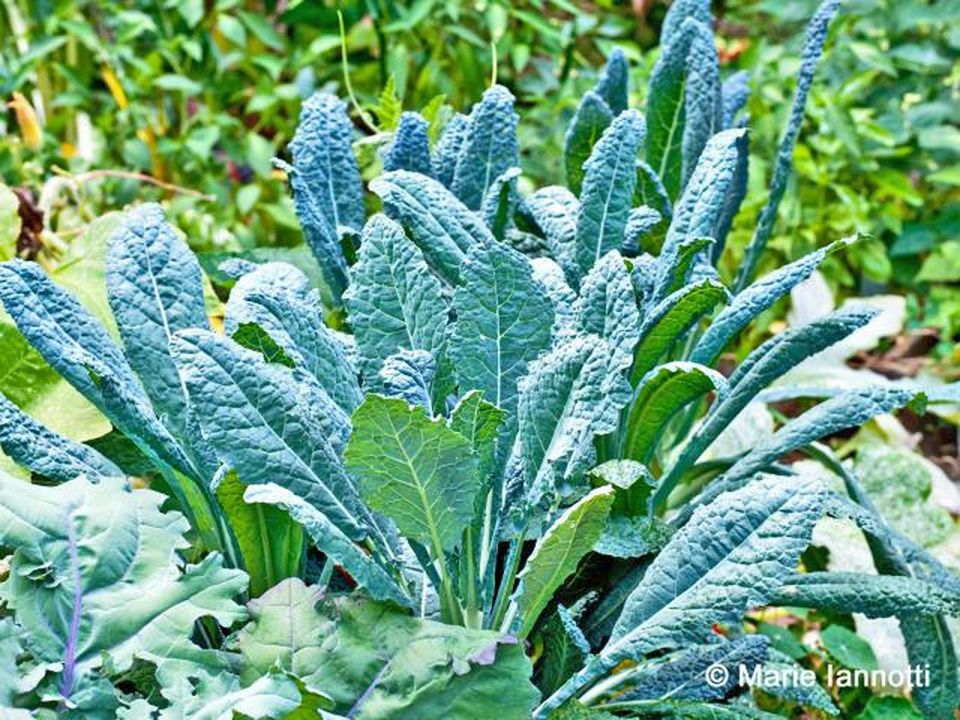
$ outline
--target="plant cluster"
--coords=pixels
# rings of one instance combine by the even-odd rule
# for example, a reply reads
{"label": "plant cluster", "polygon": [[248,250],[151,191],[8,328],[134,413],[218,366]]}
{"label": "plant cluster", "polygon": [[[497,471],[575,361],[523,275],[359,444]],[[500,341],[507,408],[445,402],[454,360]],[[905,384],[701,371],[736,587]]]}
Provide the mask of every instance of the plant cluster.
{"label": "plant cluster", "polygon": [[[521,193],[515,98],[494,84],[468,114],[455,114],[432,146],[424,117],[401,114],[380,175],[365,188],[351,142],[355,131],[341,100],[320,92],[304,103],[287,170],[299,221],[318,267],[317,285],[293,264],[232,259],[218,269],[233,280],[221,329],[209,321],[201,265],[155,204],[140,205],[115,223],[105,257],[107,299],[120,341],[37,264],[16,259],[0,264],[0,302],[43,361],[109,420],[113,431],[84,445],[42,425],[9,400],[0,399],[0,446],[35,482],[0,473],[0,544],[12,551],[0,595],[0,704],[11,717],[156,718],[307,717],[348,718],[773,718],[761,700],[840,713],[823,686],[771,685],[750,693],[737,686],[737,667],[796,663],[743,623],[747,612],[767,605],[898,618],[912,664],[931,666],[932,684],[911,698],[930,720],[948,717],[958,704],[958,669],[948,618],[960,615],[960,579],[881,516],[855,471],[819,441],[882,414],[957,398],[957,386],[926,388],[904,383],[853,389],[825,399],[815,387],[777,387],[775,395],[808,408],[741,453],[707,456],[722,432],[788,370],[867,325],[873,312],[844,308],[775,336],[752,351],[728,378],[715,367],[720,354],[757,316],[854,240],[842,240],[754,280],[790,171],[793,146],[836,0],[825,0],[808,28],[797,92],[775,163],[771,191],[735,283],[724,286],[715,265],[745,193],[748,167],[745,76],[722,78],[706,0],[677,0],[669,11],[643,114],[629,107],[627,58],[614,51],[595,88],[584,95],[566,133],[566,183]],[[804,558],[815,526],[824,516],[854,523],[868,541],[876,573],[819,570]],[[819,461],[829,479],[798,471],[786,460],[797,452]],[[706,687],[703,672],[715,663],[731,669],[728,683]]]}

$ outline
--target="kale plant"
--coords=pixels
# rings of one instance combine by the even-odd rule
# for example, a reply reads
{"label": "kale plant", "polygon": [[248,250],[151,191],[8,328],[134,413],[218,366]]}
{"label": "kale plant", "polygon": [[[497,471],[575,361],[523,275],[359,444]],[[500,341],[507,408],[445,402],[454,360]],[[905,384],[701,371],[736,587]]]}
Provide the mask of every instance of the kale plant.
{"label": "kale plant", "polygon": [[[36,476],[35,484],[0,475],[0,542],[14,551],[2,593],[9,612],[0,625],[0,699],[12,717],[317,717],[381,718],[770,717],[736,686],[736,666],[794,662],[742,627],[747,610],[775,604],[899,618],[912,664],[930,663],[933,686],[915,691],[916,703],[928,718],[945,718],[957,704],[957,664],[946,616],[959,614],[960,581],[879,517],[855,476],[817,440],[897,409],[939,399],[906,385],[851,390],[814,405],[736,457],[703,459],[722,431],[787,369],[863,327],[871,313],[846,309],[770,338],[725,378],[714,366],[721,352],[753,318],[804,279],[845,239],[753,282],[752,273],[771,230],[815,65],[837,2],[827,0],[811,23],[794,105],[775,168],[771,197],[737,281],[725,287],[714,266],[746,186],[745,77],[721,79],[707,1],[677,0],[667,16],[645,116],[629,107],[626,59],[614,51],[596,88],[585,95],[567,133],[567,184],[521,193],[514,99],[504,87],[492,86],[468,115],[456,115],[431,149],[422,117],[406,114],[384,155],[384,173],[368,185],[383,210],[367,219],[367,197],[352,150],[353,129],[343,102],[322,93],[306,101],[287,167],[305,236],[322,273],[320,289],[291,264],[230,261],[221,269],[234,278],[222,333],[208,325],[199,264],[155,204],[134,208],[111,238],[106,259],[108,296],[123,346],[35,264],[16,260],[0,265],[0,301],[46,361],[109,418],[116,432],[96,443],[79,445],[39,425],[8,401],[0,401],[0,446]],[[854,521],[868,538],[878,574],[797,571],[815,524],[825,515]],[[822,687],[766,687],[767,693],[833,714],[838,710]],[[782,458],[799,451],[818,459],[836,476],[836,485],[795,473]],[[733,667],[729,682],[713,688],[702,681],[706,666]],[[130,488],[146,467],[152,489]],[[805,398],[801,387],[778,395]]]}

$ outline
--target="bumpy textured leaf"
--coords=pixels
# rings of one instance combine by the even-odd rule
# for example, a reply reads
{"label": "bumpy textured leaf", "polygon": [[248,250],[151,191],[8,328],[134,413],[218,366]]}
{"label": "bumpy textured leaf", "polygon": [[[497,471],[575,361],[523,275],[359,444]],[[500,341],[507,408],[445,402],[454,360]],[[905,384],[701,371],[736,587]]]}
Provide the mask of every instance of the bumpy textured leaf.
{"label": "bumpy textured leaf", "polygon": [[413,112],[403,112],[400,117],[399,123],[390,146],[387,151],[384,160],[384,171],[405,170],[422,174],[428,176],[432,175],[432,166],[429,150],[428,123],[420,114]]}
{"label": "bumpy textured leaf", "polygon": [[350,271],[350,287],[344,296],[365,377],[374,381],[385,359],[402,349],[439,351],[443,344],[447,320],[446,303],[442,295],[440,281],[429,272],[419,249],[407,237],[400,226],[383,216],[374,216],[364,229],[358,261]]}
{"label": "bumpy textured leaf", "polygon": [[388,720],[405,716],[422,720],[474,720],[479,717],[497,717],[506,720],[527,720],[538,695],[536,689],[529,681],[531,666],[521,647],[512,640],[488,631],[474,630],[417,619],[383,604],[339,599],[319,607],[332,626],[327,632],[314,672],[304,679],[308,686],[317,688],[335,701],[335,712],[361,720]]}
{"label": "bumpy textured leaf", "polygon": [[629,84],[629,69],[626,57],[622,49],[615,46],[612,50],[595,89],[596,93],[604,100],[615,116],[627,109]]}
{"label": "bumpy textured leaf", "polygon": [[721,91],[722,99],[721,127],[725,129],[733,127],[737,114],[745,106],[750,90],[749,86],[750,76],[747,71],[738,71],[729,77],[723,82]]}
{"label": "bumpy textured leaf", "polygon": [[518,585],[511,599],[515,606],[516,614],[510,627],[520,639],[528,636],[543,611],[560,585],[575,571],[581,559],[591,550],[602,533],[614,499],[613,488],[606,486],[594,490],[565,511],[560,516],[539,540],[518,577]]}
{"label": "bumpy textured leaf", "polygon": [[185,427],[186,401],[169,346],[174,332],[187,328],[208,328],[200,267],[187,245],[166,221],[161,206],[152,203],[143,205],[128,213],[123,222],[110,237],[106,260],[106,276],[108,297],[130,364],[142,379],[149,396],[168,424],[182,432]]}
{"label": "bumpy textured leaf", "polygon": [[680,289],[663,299],[645,315],[641,329],[641,339],[636,348],[634,363],[631,372],[631,380],[635,385],[645,373],[654,367],[671,346],[716,306],[727,299],[729,293],[720,283],[707,279]]}
{"label": "bumpy textured leaf", "polygon": [[254,323],[264,330],[294,364],[310,373],[345,412],[351,413],[362,400],[356,369],[343,343],[323,322],[324,311],[318,293],[312,289],[306,276],[292,266],[281,263],[267,263],[240,278],[232,290],[226,307],[224,327],[227,334],[234,335],[243,323]]}
{"label": "bumpy textured leaf", "polygon": [[625,659],[635,660],[656,649],[702,643],[711,636],[714,624],[737,624],[748,608],[763,605],[794,571],[801,552],[807,547],[813,527],[823,511],[828,492],[819,482],[798,483],[788,478],[760,477],[747,486],[697,510],[692,519],[659,554],[628,598],[608,642],[599,655],[588,661],[584,669],[537,709],[536,717],[542,717]]}
{"label": "bumpy textured leaf", "polygon": [[683,20],[679,28],[665,43],[653,71],[648,94],[647,115],[649,134],[645,148],[645,158],[665,187],[669,197],[677,198],[709,137],[719,128],[720,112],[720,91],[716,51],[712,33],[708,25],[693,16]]}
{"label": "bumpy textured leaf", "polygon": [[581,191],[584,173],[583,165],[588,159],[595,144],[612,121],[613,114],[609,106],[599,94],[589,90],[582,98],[566,132],[564,152],[567,186],[574,195],[578,196]]}
{"label": "bumpy textured leaf", "polygon": [[439,555],[453,548],[471,519],[479,486],[477,460],[467,439],[446,427],[442,420],[431,420],[423,407],[411,407],[405,400],[369,395],[353,416],[354,429],[345,453],[346,464],[358,480],[361,494],[371,508],[390,517],[406,537],[429,545]]}
{"label": "bumpy textured leaf", "polygon": [[125,474],[113,463],[91,447],[73,441],[48,429],[23,412],[5,397],[0,394],[0,446],[4,453],[20,465],[35,473],[59,482],[65,482],[82,475],[92,480],[108,476],[121,477]]}
{"label": "bumpy textured leaf", "polygon": [[568,609],[562,605],[558,605],[556,611],[544,625],[537,637],[544,647],[542,658],[537,668],[535,681],[541,692],[548,694],[560,687],[571,675],[579,669],[590,654],[591,647],[577,624],[577,611],[575,607]]}
{"label": "bumpy textured leaf", "polygon": [[661,31],[661,44],[665,45],[671,43],[680,30],[686,18],[693,18],[699,21],[707,28],[712,30],[713,20],[710,8],[710,0],[675,0],[670,6],[664,19]]}
{"label": "bumpy textured leaf", "polygon": [[488,477],[494,470],[494,452],[499,429],[505,418],[505,412],[483,399],[482,392],[471,391],[461,398],[450,414],[449,427],[469,441],[477,458],[478,468],[482,480],[486,486]]}
{"label": "bumpy textured leaf", "polygon": [[642,205],[631,210],[624,233],[624,250],[629,254],[636,254],[643,250],[654,250],[659,253],[659,244],[654,238],[654,234],[664,221],[663,216],[655,209]]}
{"label": "bumpy textured leaf", "polygon": [[727,381],[723,376],[710,368],[690,362],[673,362],[656,367],[639,381],[628,417],[622,455],[644,463],[648,462],[670,420],[684,407],[710,393],[716,393],[715,404],[723,400],[727,392]]}
{"label": "bumpy textured leaf", "polygon": [[[714,135],[705,146],[675,208],[663,247],[660,262],[668,266],[675,264],[681,246],[684,242],[701,237],[716,238],[723,209],[733,181],[741,149],[740,141],[746,132],[742,130],[726,130]],[[658,300],[666,291],[665,282],[661,281],[658,285]]]}
{"label": "bumpy textured leaf", "polygon": [[546,240],[552,259],[556,261],[564,271],[568,282],[575,282],[580,275],[575,258],[576,226],[579,209],[579,201],[568,189],[560,186],[549,186],[536,191],[525,199],[520,207],[521,214],[527,215]]}
{"label": "bumpy textured leaf", "polygon": [[942,614],[960,616],[960,593],[948,587],[943,587],[916,578],[845,572],[814,572],[807,574],[798,574],[788,579],[771,600],[771,604],[816,608],[847,613],[857,612],[870,617],[889,617],[904,613],[932,616]]}
{"label": "bumpy textured leaf", "polygon": [[468,116],[457,112],[448,122],[434,149],[432,160],[433,175],[447,188],[452,188],[458,158],[469,129],[470,120]]}
{"label": "bumpy textured leaf", "polygon": [[548,346],[554,309],[550,300],[533,276],[530,260],[505,245],[494,243],[475,246],[462,269],[463,284],[455,291],[453,305],[457,318],[452,326],[449,351],[461,392],[473,389],[482,391],[486,400],[508,412],[508,428],[515,427],[518,380],[525,375],[529,364]]}
{"label": "bumpy textured leaf", "polygon": [[317,383],[308,382],[306,372],[298,375],[284,367],[267,363],[258,355],[239,347],[228,339],[203,331],[190,330],[178,334],[174,341],[174,355],[205,437],[215,449],[218,457],[238,474],[240,481],[247,485],[278,482],[328,516],[332,522],[351,538],[358,539],[365,535],[357,492],[342,468],[333,444],[343,442],[336,434],[345,429],[330,418],[318,417],[318,410],[336,408]]}
{"label": "bumpy textured leaf", "polygon": [[363,186],[351,145],[353,129],[343,102],[327,93],[317,93],[303,103],[299,124],[290,148],[293,160],[293,170],[290,179],[293,190],[295,208],[307,241],[322,268],[324,280],[334,300],[338,299],[346,284],[346,261],[339,242],[339,227],[359,230],[364,221]]}
{"label": "bumpy textured leaf", "polygon": [[496,84],[484,92],[482,100],[473,108],[458,159],[452,185],[454,193],[470,210],[479,210],[488,190],[495,180],[509,168],[519,166],[519,147],[517,137],[518,116],[514,110],[514,96],[505,88]]}
{"label": "bumpy textured leaf", "polygon": [[802,125],[806,102],[813,80],[816,67],[823,49],[830,23],[839,8],[839,0],[824,0],[807,27],[795,94],[788,122],[779,146],[770,187],[770,195],[758,219],[752,239],[747,248],[737,276],[736,288],[740,290],[752,281],[758,263],[774,228],[780,202],[784,194],[793,163],[794,147]]}
{"label": "bumpy textured leaf", "polygon": [[573,314],[583,333],[598,335],[609,343],[614,354],[613,364],[625,370],[631,363],[634,347],[639,337],[640,319],[634,290],[622,256],[615,250],[605,255],[582,280],[580,294],[573,307]]}
{"label": "bumpy textured leaf", "polygon": [[482,205],[481,214],[492,235],[498,240],[502,240],[507,236],[507,232],[514,229],[514,217],[520,198],[517,188],[517,183],[522,171],[517,167],[511,167],[495,179],[489,188]]}
{"label": "bumpy textured leaf", "polygon": [[107,332],[79,303],[72,295],[55,285],[36,264],[13,259],[0,265],[0,299],[24,336],[52,367],[108,417],[124,434],[146,446],[163,460],[180,469],[188,471],[192,469],[191,464],[156,417],[148,399],[124,356]]}
{"label": "bumpy textured leaf", "polygon": [[873,311],[861,309],[839,311],[803,326],[791,329],[772,338],[751,353],[730,378],[731,392],[714,406],[685,447],[679,453],[664,476],[658,494],[657,502],[662,503],[673,488],[677,480],[765,387],[807,357],[839,341],[867,323],[873,316]]}
{"label": "bumpy textured leaf", "polygon": [[794,287],[808,278],[827,256],[855,241],[854,237],[842,239],[811,253],[764,276],[736,295],[728,306],[713,319],[691,356],[692,361],[711,365],[730,341],[752,320],[786,294]]}
{"label": "bumpy textured leaf", "polygon": [[616,429],[621,408],[630,400],[630,386],[613,360],[610,345],[595,335],[570,338],[530,365],[530,373],[520,382],[519,432],[529,505],[538,505],[546,498],[550,499],[568,483],[574,481],[592,464],[595,455],[593,440],[595,436],[610,433]]}
{"label": "bumpy textured leaf", "polygon": [[[688,284],[694,275],[697,279],[704,279],[697,272],[697,264],[701,264],[707,249],[713,245],[712,239],[708,237],[691,237],[669,247],[664,246],[662,253],[657,259],[657,269],[653,291],[650,297],[650,301],[655,301],[679,290]],[[705,277],[713,277],[715,273],[711,267]]]}
{"label": "bumpy textured leaf", "polygon": [[[668,524],[659,518],[634,515],[611,514],[603,533],[593,549],[596,553],[610,557],[626,559],[640,558],[659,551],[666,545],[672,534],[672,530]],[[646,512],[646,508],[640,508],[639,512]]]}
{"label": "bumpy textured leaf", "polygon": [[553,303],[555,310],[552,337],[552,346],[555,346],[564,339],[579,332],[576,320],[572,309],[577,297],[567,282],[564,272],[559,265],[549,258],[533,258],[531,262],[534,277],[542,286]]}
{"label": "bumpy textured leaf", "polygon": [[295,576],[301,571],[305,558],[305,551],[303,529],[281,509],[248,502],[244,497],[244,486],[233,471],[219,477],[215,487],[215,493],[220,508],[227,520],[243,560],[243,566],[250,578],[250,594],[256,597],[285,578]]}
{"label": "bumpy textured leaf", "polygon": [[770,437],[759,443],[724,474],[723,479],[726,483],[735,484],[750,476],[788,452],[808,444],[819,438],[831,435],[842,430],[860,426],[875,416],[903,408],[915,399],[917,393],[907,390],[882,387],[856,389],[824,402],[788,423]]}
{"label": "bumpy textured leaf", "polygon": [[604,132],[584,166],[585,171],[576,228],[576,259],[582,274],[586,274],[601,257],[611,250],[622,248],[625,229],[631,207],[636,179],[635,163],[638,149],[643,141],[646,130],[643,117],[635,110],[628,110],[618,116]]}
{"label": "bumpy textured leaf", "polygon": [[121,479],[109,478],[93,484],[82,478],[54,487],[41,487],[0,474],[0,544],[15,548],[9,579],[2,585],[2,594],[26,632],[23,639],[32,655],[42,663],[56,663],[56,692],[67,699],[93,679],[107,657],[114,672],[128,670],[136,656],[161,665],[183,662],[222,666],[221,654],[195,646],[190,638],[195,620],[210,615],[226,627],[243,618],[243,609],[232,600],[247,586],[244,572],[222,568],[222,557],[213,553],[197,565],[182,566],[175,553],[188,545],[181,535],[190,528],[181,515],[159,511],[166,496],[147,490],[131,491]]}
{"label": "bumpy textured leaf", "polygon": [[[393,577],[371,557],[352,541],[323,514],[312,505],[285,488],[273,483],[248,486],[243,495],[244,501],[256,507],[266,504],[286,511],[292,519],[301,526],[319,550],[349,573],[359,586],[375,599],[390,600],[404,606],[411,606],[411,600],[399,587]],[[294,578],[284,582],[296,584],[300,581]],[[273,599],[278,593],[268,593]]]}
{"label": "bumpy textured leaf", "polygon": [[386,359],[379,373],[385,396],[404,399],[408,404],[423,406],[429,413],[431,410],[431,387],[436,370],[436,362],[431,354],[422,350],[401,350]]}
{"label": "bumpy textured leaf", "polygon": [[[654,700],[662,698],[709,701],[722,699],[739,687],[738,678],[740,665],[749,671],[766,661],[769,639],[761,635],[747,635],[732,640],[711,645],[700,645],[668,656],[665,662],[655,662],[635,675],[634,688],[622,696],[622,700]],[[718,686],[704,682],[704,672],[714,664],[728,669],[728,681]]]}
{"label": "bumpy textured leaf", "polygon": [[459,279],[459,270],[471,248],[477,243],[492,242],[493,238],[483,222],[440,183],[424,176],[404,171],[398,171],[380,176],[370,184],[370,189],[382,199],[385,213],[405,228],[430,264],[449,284],[456,285]]}

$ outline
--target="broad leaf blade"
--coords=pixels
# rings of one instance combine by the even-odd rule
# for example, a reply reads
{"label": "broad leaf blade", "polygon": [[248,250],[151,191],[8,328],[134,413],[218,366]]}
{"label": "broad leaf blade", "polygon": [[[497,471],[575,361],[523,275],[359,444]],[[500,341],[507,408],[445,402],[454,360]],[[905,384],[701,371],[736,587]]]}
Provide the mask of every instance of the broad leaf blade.
{"label": "broad leaf blade", "polygon": [[477,460],[467,439],[446,427],[441,420],[430,419],[423,407],[412,407],[404,400],[369,395],[353,416],[354,429],[345,453],[346,465],[358,480],[361,494],[372,509],[390,517],[406,537],[427,544],[440,556],[454,547],[472,517],[479,485]]}
{"label": "broad leaf blade", "polygon": [[594,490],[564,512],[538,541],[524,568],[518,577],[518,585],[511,600],[515,605],[516,616],[511,627],[521,639],[527,637],[554,594],[567,577],[575,571],[581,559],[591,550],[602,533],[613,502],[614,492],[612,487],[607,486]]}
{"label": "broad leaf blade", "polygon": [[452,185],[454,193],[470,210],[479,210],[493,181],[511,167],[519,166],[519,147],[517,137],[518,116],[514,110],[514,96],[505,88],[496,84],[484,92],[481,102],[474,106],[469,118],[469,124],[459,155]]}
{"label": "broad leaf blade", "polygon": [[480,390],[488,401],[508,412],[506,429],[516,428],[517,381],[526,374],[528,366],[549,344],[554,309],[551,301],[533,275],[531,264],[527,258],[503,244],[491,243],[475,246],[462,269],[463,284],[455,291],[453,305],[457,318],[451,328],[449,352],[461,391]]}
{"label": "broad leaf blade", "polygon": [[174,340],[174,356],[204,434],[223,462],[236,471],[241,482],[247,485],[281,481],[285,487],[317,508],[352,539],[361,539],[366,533],[357,492],[342,468],[333,444],[344,429],[330,423],[332,418],[317,417],[318,408],[334,406],[317,384],[307,382],[305,373],[297,377],[287,368],[266,363],[260,356],[237,346],[228,339],[207,332],[193,330],[179,333]]}
{"label": "broad leaf blade", "polygon": [[377,375],[385,360],[399,350],[423,350],[434,353],[442,349],[447,321],[446,303],[441,292],[441,284],[429,271],[419,249],[403,232],[400,226],[383,216],[374,216],[364,229],[358,262],[350,271],[351,286],[344,296],[364,375],[368,382],[376,382]]}
{"label": "broad leaf blade", "polygon": [[595,146],[586,165],[576,229],[576,260],[582,274],[586,274],[601,257],[611,250],[622,248],[625,229],[632,204],[636,175],[635,163],[638,149],[643,141],[646,130],[643,118],[637,111],[629,110],[618,116],[606,130]]}
{"label": "broad leaf blade", "polygon": [[174,333],[185,328],[208,328],[200,266],[186,244],[165,220],[161,206],[152,203],[143,205],[128,213],[120,226],[110,237],[106,261],[106,278],[109,301],[131,365],[143,381],[148,395],[169,426],[182,433],[185,427],[186,399],[171,355],[170,344]]}
{"label": "broad leaf blade", "polygon": [[385,155],[383,167],[385,172],[397,170],[404,170],[421,174],[427,176],[431,176],[433,171],[429,152],[428,123],[422,116],[414,112],[403,112],[401,116],[392,141]]}

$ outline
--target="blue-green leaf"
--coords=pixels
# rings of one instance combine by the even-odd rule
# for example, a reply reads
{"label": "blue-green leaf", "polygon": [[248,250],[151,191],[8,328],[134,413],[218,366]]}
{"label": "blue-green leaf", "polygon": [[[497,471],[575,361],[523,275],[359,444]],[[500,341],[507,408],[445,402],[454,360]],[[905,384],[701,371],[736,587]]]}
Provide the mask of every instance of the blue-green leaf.
{"label": "blue-green leaf", "polygon": [[349,415],[362,401],[357,371],[343,343],[323,322],[324,311],[317,290],[310,289],[308,279],[294,267],[281,263],[267,263],[240,278],[232,290],[226,306],[224,327],[227,334],[233,336],[242,324],[252,323],[261,328],[293,363],[313,375],[334,401]]}
{"label": "blue-green leaf", "polygon": [[351,284],[344,296],[364,376],[368,382],[375,381],[384,361],[400,349],[439,351],[443,344],[447,320],[447,309],[439,280],[431,274],[418,247],[405,235],[401,227],[381,215],[372,218],[364,229],[358,261],[350,271]]}
{"label": "blue-green leaf", "polygon": [[398,171],[383,175],[370,183],[370,189],[382,199],[386,215],[404,227],[422,252],[428,263],[448,284],[455,285],[459,280],[459,270],[471,248],[479,242],[493,241],[493,237],[481,219],[438,182],[424,176],[404,171]]}
{"label": "blue-green leaf", "polygon": [[344,227],[359,230],[364,221],[363,187],[352,146],[353,129],[343,102],[328,93],[317,93],[303,103],[299,124],[290,148],[293,160],[293,171],[289,179],[293,188],[295,208],[307,241],[322,268],[324,278],[334,301],[338,302],[346,283],[346,261],[339,242],[339,228]]}
{"label": "blue-green leaf", "polygon": [[432,173],[446,188],[452,188],[455,173],[458,159],[469,129],[470,120],[468,116],[457,112],[448,122],[435,146],[432,158]]}
{"label": "blue-green leaf", "polygon": [[722,97],[721,128],[728,129],[733,127],[737,114],[744,107],[749,96],[750,88],[749,89],[750,74],[746,71],[738,71],[729,77],[723,82],[721,92]]}
{"label": "blue-green leaf", "polygon": [[596,86],[595,91],[604,101],[615,116],[626,110],[628,103],[629,81],[629,66],[625,55],[622,49],[614,46],[609,56]]}
{"label": "blue-green leaf", "polygon": [[545,239],[552,259],[562,268],[568,282],[575,282],[580,275],[575,256],[577,216],[579,212],[579,202],[570,190],[561,186],[549,186],[538,190],[523,200],[518,212],[528,218]]}
{"label": "blue-green leaf", "polygon": [[511,167],[519,166],[519,147],[517,137],[517,125],[518,117],[514,109],[514,97],[507,89],[498,84],[484,92],[482,100],[473,108],[469,118],[469,124],[459,155],[452,185],[454,193],[470,210],[479,210],[493,181]]}
{"label": "blue-green leaf", "polygon": [[110,237],[106,260],[106,277],[108,297],[130,364],[142,379],[148,395],[169,426],[182,433],[185,427],[186,401],[169,346],[174,332],[187,328],[208,328],[200,266],[186,244],[166,221],[161,206],[150,203],[132,210]]}
{"label": "blue-green leaf", "polygon": [[399,124],[384,159],[384,171],[405,170],[428,176],[433,174],[429,148],[428,123],[422,116],[414,112],[403,112],[400,117]]}
{"label": "blue-green leaf", "polygon": [[573,314],[583,333],[596,335],[608,341],[614,354],[613,366],[625,369],[630,366],[634,348],[639,337],[640,319],[635,293],[623,257],[615,250],[604,255],[583,279],[579,295],[573,307]]}
{"label": "blue-green leaf", "polygon": [[612,432],[617,428],[621,408],[629,401],[630,387],[612,355],[612,350],[607,342],[596,336],[578,336],[558,345],[531,365],[529,373],[520,381],[519,434],[529,506],[535,506],[552,499],[580,477],[595,462],[594,437]]}
{"label": "blue-green leaf", "polygon": [[463,284],[455,291],[453,305],[457,318],[451,328],[449,351],[461,392],[473,389],[483,391],[485,399],[509,413],[505,430],[516,428],[517,382],[526,374],[528,366],[549,344],[554,310],[549,298],[535,279],[528,259],[505,245],[497,243],[477,244],[470,253],[462,269]]}
{"label": "blue-green leaf", "polygon": [[652,74],[648,93],[647,116],[649,131],[645,152],[646,160],[663,183],[670,198],[677,198],[693,170],[708,139],[720,128],[720,91],[716,49],[712,33],[707,24],[691,17],[684,20],[678,29],[664,45]]}
{"label": "blue-green leaf", "polygon": [[[716,238],[722,217],[722,213],[733,183],[742,150],[741,139],[746,135],[744,130],[725,130],[711,137],[703,150],[675,208],[662,250],[660,262],[668,266],[675,265],[682,243],[700,237]],[[663,297],[674,278],[669,272],[664,280],[657,283],[657,298]]]}
{"label": "blue-green leaf", "polygon": [[345,428],[336,428],[329,418],[318,417],[320,410],[336,408],[316,382],[308,382],[309,375],[265,362],[261,356],[241,348],[228,339],[205,331],[187,330],[174,337],[174,355],[204,435],[222,461],[236,471],[243,484],[279,483],[318,509],[352,539],[364,538],[366,532],[357,492],[341,466],[332,441],[340,443],[335,434]]}
{"label": "blue-green leaf", "polygon": [[59,482],[65,482],[82,475],[92,480],[107,476],[123,477],[124,473],[113,463],[91,447],[73,441],[46,428],[17,407],[4,396],[0,394],[0,447],[4,453],[20,465],[35,473]]}
{"label": "blue-green leaf", "polygon": [[780,202],[786,190],[786,186],[792,166],[794,147],[802,125],[806,103],[812,84],[816,68],[825,43],[830,23],[839,8],[839,0],[823,0],[806,30],[800,70],[798,74],[797,85],[789,118],[778,149],[770,189],[770,194],[757,222],[753,237],[745,252],[737,277],[736,287],[739,291],[752,281],[758,263],[774,228]]}
{"label": "blue-green leaf", "polygon": [[431,413],[431,388],[436,370],[436,362],[429,352],[422,350],[401,350],[386,359],[379,373],[385,396],[400,398],[412,405],[419,405]]}
{"label": "blue-green leaf", "polygon": [[698,343],[691,358],[695,362],[711,365],[730,341],[752,320],[786,294],[794,287],[809,277],[827,256],[855,241],[855,236],[836,241],[764,276],[736,295],[728,306],[721,311],[713,320]]}
{"label": "blue-green leaf", "polygon": [[507,231],[514,226],[514,217],[520,198],[517,188],[517,183],[521,173],[520,168],[512,167],[496,178],[484,198],[481,213],[488,228],[497,240],[503,240]]}
{"label": "blue-green leaf", "polygon": [[576,231],[576,259],[582,274],[586,274],[601,257],[611,250],[622,248],[625,230],[631,207],[636,179],[636,156],[646,131],[643,117],[635,110],[627,110],[615,119],[596,144],[585,166],[585,174]]}
{"label": "blue-green leaf", "polygon": [[589,157],[594,146],[614,118],[610,108],[600,95],[593,91],[588,91],[581,100],[566,132],[564,152],[567,186],[574,195],[580,195],[584,172],[583,166]]}
{"label": "blue-green leaf", "polygon": [[582,670],[537,709],[534,717],[541,718],[624,660],[638,660],[654,650],[703,643],[711,637],[715,623],[737,625],[747,609],[765,604],[776,592],[783,580],[794,572],[801,553],[807,547],[814,526],[823,512],[829,492],[818,482],[798,483],[789,478],[760,477],[739,491],[732,492],[699,509],[656,558],[629,597],[606,645]]}

